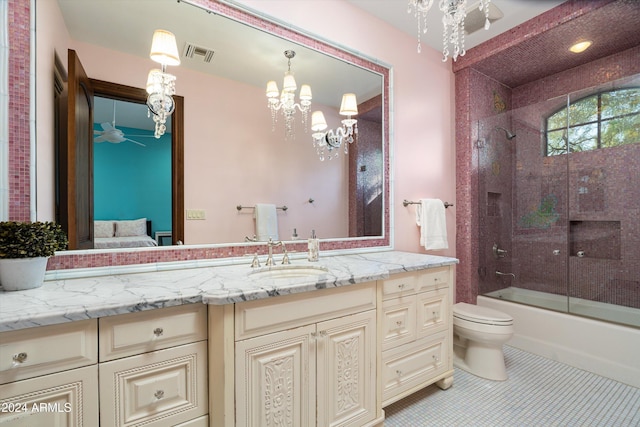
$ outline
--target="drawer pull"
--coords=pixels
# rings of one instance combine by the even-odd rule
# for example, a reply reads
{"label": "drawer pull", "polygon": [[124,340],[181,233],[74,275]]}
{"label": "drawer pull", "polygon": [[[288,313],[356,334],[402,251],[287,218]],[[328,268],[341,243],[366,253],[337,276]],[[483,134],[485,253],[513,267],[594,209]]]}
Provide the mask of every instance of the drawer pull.
{"label": "drawer pull", "polygon": [[403,326],[403,322],[401,321],[397,321],[396,324],[398,328],[401,328]]}
{"label": "drawer pull", "polygon": [[398,377],[402,377],[403,374],[401,370],[396,370],[396,373]]}
{"label": "drawer pull", "polygon": [[164,396],[164,391],[162,390],[158,390],[154,393],[154,397],[159,400],[163,398]]}
{"label": "drawer pull", "polygon": [[438,356],[436,355],[434,355],[432,356],[434,363],[435,364],[439,363],[440,360]]}
{"label": "drawer pull", "polygon": [[405,283],[402,283],[398,285],[398,288],[401,290],[403,290],[405,287],[406,286]]}
{"label": "drawer pull", "polygon": [[439,317],[439,312],[437,311],[433,311],[433,315],[434,319],[438,319]]}
{"label": "drawer pull", "polygon": [[163,335],[163,328],[155,328],[153,332],[156,337],[159,337]]}
{"label": "drawer pull", "polygon": [[18,364],[20,364],[24,363],[27,359],[28,356],[26,352],[20,352],[20,353],[13,355],[13,358],[14,366]]}

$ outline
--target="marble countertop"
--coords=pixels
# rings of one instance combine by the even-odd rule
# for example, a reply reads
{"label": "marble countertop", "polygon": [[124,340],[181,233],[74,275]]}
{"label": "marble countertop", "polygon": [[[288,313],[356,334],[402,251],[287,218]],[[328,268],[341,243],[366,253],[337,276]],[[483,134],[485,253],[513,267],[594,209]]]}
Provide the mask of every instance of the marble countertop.
{"label": "marble countertop", "polygon": [[[395,251],[385,251],[359,254],[353,254],[321,257],[319,261],[313,263],[300,259],[292,259],[291,266],[309,266],[326,268],[328,272],[313,276],[278,278],[261,277],[257,279],[248,263],[139,273],[117,274],[104,276],[49,280],[40,288],[23,291],[8,292],[0,291],[0,332],[127,313],[191,303],[202,303],[219,305],[342,286],[387,278],[392,274],[454,264],[459,262],[454,258]],[[279,261],[281,256],[273,256]]]}

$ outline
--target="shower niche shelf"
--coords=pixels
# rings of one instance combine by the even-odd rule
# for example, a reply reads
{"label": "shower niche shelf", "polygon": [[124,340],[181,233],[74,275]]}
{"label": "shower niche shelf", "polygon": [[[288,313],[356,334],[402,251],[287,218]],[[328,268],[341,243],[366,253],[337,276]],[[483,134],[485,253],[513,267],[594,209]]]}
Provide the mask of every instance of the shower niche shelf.
{"label": "shower niche shelf", "polygon": [[570,223],[570,255],[587,258],[621,260],[621,232],[620,221],[602,221],[580,220],[572,220]]}

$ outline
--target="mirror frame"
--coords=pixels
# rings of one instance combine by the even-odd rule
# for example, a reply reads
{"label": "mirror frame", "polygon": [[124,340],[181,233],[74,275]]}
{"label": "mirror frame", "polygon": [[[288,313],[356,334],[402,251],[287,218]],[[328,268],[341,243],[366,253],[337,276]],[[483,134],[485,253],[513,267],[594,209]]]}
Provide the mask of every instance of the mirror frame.
{"label": "mirror frame", "polygon": [[[391,68],[374,59],[367,58],[358,53],[310,34],[300,29],[235,4],[230,4],[221,0],[178,0],[192,6],[200,8],[209,13],[214,13],[307,47],[337,59],[379,74],[382,78],[383,118],[382,128],[383,132],[383,232],[382,236],[366,237],[355,237],[340,239],[321,239],[321,252],[332,251],[338,253],[342,251],[371,251],[392,249],[391,243],[390,170],[390,122],[390,78]],[[112,249],[97,249],[61,252],[49,259],[48,270],[65,270],[82,268],[109,267],[113,273],[113,266],[122,266],[181,261],[207,260],[225,258],[242,257],[249,254],[266,254],[267,248],[264,243],[246,242],[248,243],[173,246],[150,248]],[[287,242],[288,251],[305,253],[307,249],[307,241]],[[184,209],[178,214],[184,216]]]}

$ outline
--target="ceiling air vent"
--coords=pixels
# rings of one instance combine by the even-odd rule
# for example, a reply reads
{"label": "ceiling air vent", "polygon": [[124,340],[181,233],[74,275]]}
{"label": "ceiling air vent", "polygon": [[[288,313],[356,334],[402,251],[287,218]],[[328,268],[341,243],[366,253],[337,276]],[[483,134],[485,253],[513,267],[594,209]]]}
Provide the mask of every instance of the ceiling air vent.
{"label": "ceiling air vent", "polygon": [[183,55],[187,58],[198,58],[202,59],[206,63],[210,63],[213,58],[215,53],[214,50],[208,48],[197,46],[191,43],[186,43]]}
{"label": "ceiling air vent", "polygon": [[[464,22],[465,32],[468,35],[484,28],[486,18],[484,11],[479,10],[479,2],[475,2],[467,8],[467,14]],[[504,13],[492,2],[488,4],[489,10],[489,22],[492,23],[504,17]]]}

